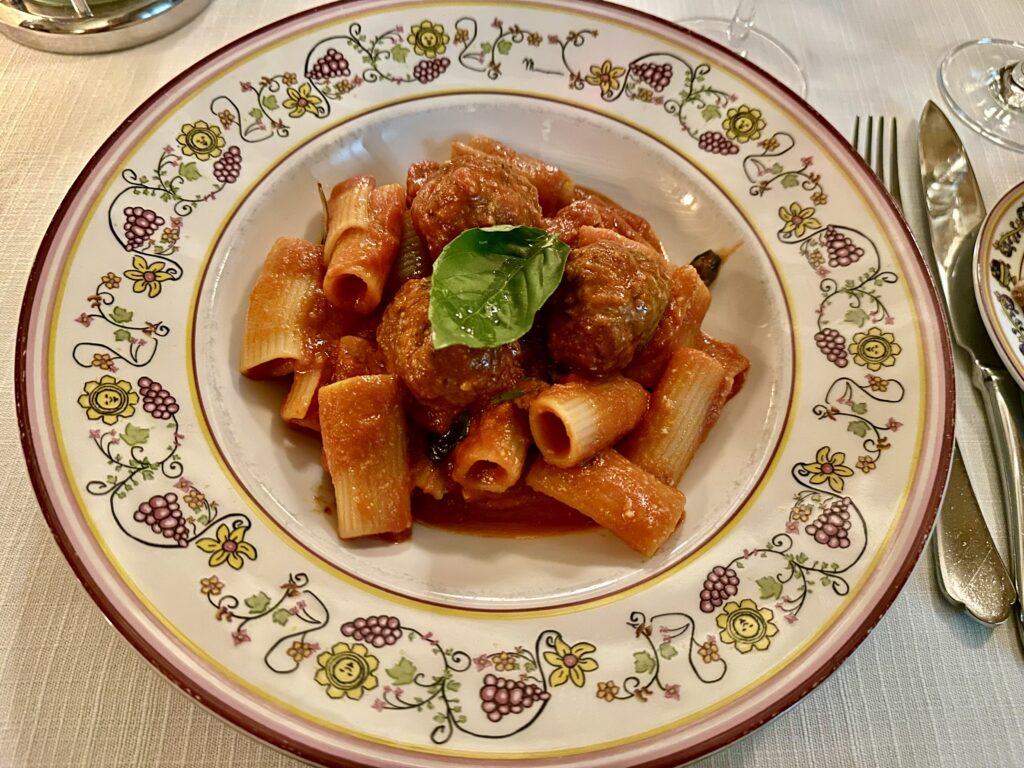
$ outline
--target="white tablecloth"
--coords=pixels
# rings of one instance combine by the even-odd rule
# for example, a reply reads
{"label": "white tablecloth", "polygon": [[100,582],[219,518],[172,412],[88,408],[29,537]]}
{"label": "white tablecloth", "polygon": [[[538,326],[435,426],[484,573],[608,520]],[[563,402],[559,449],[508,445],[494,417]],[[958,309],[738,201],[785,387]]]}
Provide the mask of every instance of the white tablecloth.
{"label": "white tablecloth", "polygon": [[[198,705],[176,692],[111,628],[78,583],[51,538],[31,490],[21,453],[13,393],[13,366],[17,310],[37,246],[63,194],[100,143],[137,104],[185,67],[235,37],[314,3],[297,0],[219,0],[190,26],[160,41],[131,51],[86,57],[65,57],[28,50],[0,37],[0,265],[0,334],[7,374],[0,382],[0,685],[0,764],[16,766],[210,766],[291,766],[299,764],[223,724]],[[941,600],[926,554],[888,614],[844,666],[793,710],[744,740],[701,762],[704,767],[764,765],[983,767],[1024,764],[1024,659],[1009,625],[990,630],[968,620]],[[1022,0],[831,0],[761,0],[758,25],[790,46],[809,74],[811,103],[846,134],[856,113],[893,114],[901,121],[904,192],[910,224],[920,236],[924,231],[916,174],[915,121],[926,99],[939,99],[935,72],[941,53],[955,42],[981,36],[1022,37]],[[969,471],[1001,547],[1005,539],[997,477],[978,401],[962,371],[958,380],[959,433]],[[1024,175],[1024,156],[1003,150],[959,126],[978,173],[989,205]],[[630,4],[670,18],[730,14],[732,1],[630,0]]]}

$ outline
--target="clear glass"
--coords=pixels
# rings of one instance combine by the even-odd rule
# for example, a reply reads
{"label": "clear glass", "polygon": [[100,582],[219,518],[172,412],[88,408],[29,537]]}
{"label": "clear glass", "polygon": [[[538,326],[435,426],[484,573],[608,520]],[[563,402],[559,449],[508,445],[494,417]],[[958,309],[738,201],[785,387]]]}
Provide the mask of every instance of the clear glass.
{"label": "clear glass", "polygon": [[683,19],[680,23],[693,31],[725,46],[763,69],[803,98],[807,95],[808,88],[806,76],[796,58],[778,41],[755,28],[756,0],[739,0],[732,18],[701,18]]}
{"label": "clear glass", "polygon": [[940,91],[953,112],[974,130],[996,143],[1019,152],[1024,152],[1024,44],[1007,40],[984,38],[958,45],[949,51],[940,62],[938,75]]}

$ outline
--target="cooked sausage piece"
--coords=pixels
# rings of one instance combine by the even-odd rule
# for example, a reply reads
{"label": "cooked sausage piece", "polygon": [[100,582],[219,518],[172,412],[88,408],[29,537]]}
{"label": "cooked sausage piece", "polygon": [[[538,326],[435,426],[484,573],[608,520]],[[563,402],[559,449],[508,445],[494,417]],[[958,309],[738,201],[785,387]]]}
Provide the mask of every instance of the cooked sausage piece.
{"label": "cooked sausage piece", "polygon": [[600,374],[620,370],[628,364],[638,349],[651,339],[671,297],[667,262],[648,247],[619,239],[594,241],[570,251],[562,283],[552,298],[547,317],[547,337],[549,352],[556,362],[575,371]]}
{"label": "cooked sausage piece", "polygon": [[429,257],[435,260],[445,245],[467,229],[505,224],[541,227],[543,223],[537,190],[525,175],[515,169],[505,160],[478,153],[455,157],[420,183],[411,207],[413,224],[427,245]]}
{"label": "cooked sausage piece", "polygon": [[402,286],[385,312],[377,332],[377,340],[388,371],[398,375],[415,398],[426,406],[441,407],[446,405],[465,406],[489,398],[513,388],[524,375],[521,363],[522,347],[519,341],[489,349],[478,349],[457,345],[435,351],[431,338],[431,327],[428,314],[430,278],[409,280]]}

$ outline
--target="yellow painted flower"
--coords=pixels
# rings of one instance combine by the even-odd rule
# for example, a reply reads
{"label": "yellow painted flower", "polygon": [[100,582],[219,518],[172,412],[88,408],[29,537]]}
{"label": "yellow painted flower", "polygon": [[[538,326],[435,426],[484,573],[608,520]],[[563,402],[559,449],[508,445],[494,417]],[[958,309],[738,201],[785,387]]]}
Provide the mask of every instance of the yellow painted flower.
{"label": "yellow painted flower", "polygon": [[235,570],[241,569],[244,563],[243,556],[255,561],[257,554],[255,547],[244,540],[245,532],[249,529],[245,526],[238,526],[231,530],[224,523],[217,527],[215,534],[216,538],[204,538],[197,541],[196,546],[202,551],[210,554],[209,563],[210,567],[216,567],[226,563]]}
{"label": "yellow painted flower", "polygon": [[203,595],[219,595],[225,585],[217,576],[212,576],[208,577],[200,578],[200,590]]}
{"label": "yellow painted flower", "polygon": [[374,674],[379,665],[378,659],[368,653],[365,645],[340,642],[334,645],[329,652],[320,653],[317,657],[318,669],[314,677],[317,683],[326,688],[327,695],[333,699],[348,698],[354,700],[360,699],[365,691],[372,690],[378,686],[378,681]]}
{"label": "yellow painted flower", "polygon": [[814,218],[815,209],[811,207],[802,208],[799,203],[795,202],[788,207],[780,207],[778,214],[784,225],[782,231],[783,235],[791,234],[795,237],[802,237],[808,229],[817,229],[822,226],[820,222]]}
{"label": "yellow painted flower", "polygon": [[852,342],[848,348],[855,364],[867,367],[870,371],[877,371],[883,367],[890,367],[895,364],[897,356],[902,352],[902,348],[895,340],[893,333],[883,332],[878,327],[873,327],[864,332],[854,334]]}
{"label": "yellow painted flower", "polygon": [[720,631],[720,638],[724,643],[733,644],[738,652],[747,653],[753,649],[760,651],[766,650],[770,645],[770,638],[778,633],[778,627],[773,623],[774,613],[771,609],[758,607],[753,600],[745,599],[739,603],[729,602],[724,607],[724,612],[715,619]]}
{"label": "yellow painted flower", "polygon": [[874,470],[877,466],[876,462],[871,456],[859,456],[856,463],[856,467],[864,473],[867,474]]}
{"label": "yellow painted flower", "polygon": [[495,668],[498,671],[511,671],[519,668],[516,661],[516,657],[507,652],[502,652],[492,656],[492,660]]}
{"label": "yellow painted flower", "polygon": [[202,119],[192,123],[186,123],[182,125],[176,140],[185,155],[194,157],[201,161],[206,161],[213,157],[220,156],[225,140],[219,127],[212,126]]}
{"label": "yellow painted flower", "polygon": [[708,664],[720,661],[720,656],[717,644],[713,638],[710,638],[698,647],[698,653],[703,662]]}
{"label": "yellow painted flower", "polygon": [[585,79],[588,84],[600,87],[602,94],[606,94],[616,90],[620,87],[620,79],[625,73],[625,69],[621,67],[615,67],[610,60],[606,60],[599,66],[593,64],[590,68],[590,74]]}
{"label": "yellow painted flower", "polygon": [[443,25],[433,23],[427,19],[420,23],[412,26],[407,41],[413,48],[416,54],[429,59],[433,59],[444,53],[450,38],[445,32]]}
{"label": "yellow painted flower", "polygon": [[137,293],[148,292],[150,298],[157,296],[162,288],[161,283],[172,278],[171,274],[166,271],[166,264],[161,261],[147,262],[141,255],[135,255],[133,259],[133,269],[124,271],[124,276],[133,282],[133,291]]}
{"label": "yellow painted flower", "polygon": [[559,634],[555,639],[555,650],[544,652],[544,659],[555,668],[549,677],[549,684],[554,687],[561,686],[570,680],[578,687],[583,687],[585,680],[585,673],[598,669],[598,662],[591,658],[583,658],[596,650],[595,646],[586,642],[578,643],[570,647]]}
{"label": "yellow painted flower", "polygon": [[613,701],[620,690],[618,685],[613,681],[609,681],[605,682],[597,682],[596,697],[602,699],[608,702]]}
{"label": "yellow painted flower", "polygon": [[289,115],[294,118],[300,117],[306,113],[318,114],[318,106],[322,100],[317,95],[313,94],[310,83],[303,83],[298,89],[290,87],[286,89],[288,98],[282,102],[282,106],[286,109],[290,110]]}
{"label": "yellow painted flower", "polygon": [[853,470],[845,466],[845,453],[839,452],[830,455],[830,446],[822,446],[817,453],[815,462],[804,465],[806,470],[810,473],[809,481],[813,484],[821,484],[827,481],[832,490],[838,493],[843,490],[845,482],[842,478],[853,476]]}
{"label": "yellow painted flower", "polygon": [[85,409],[87,418],[91,420],[101,420],[108,425],[113,425],[121,418],[127,418],[132,416],[139,401],[139,396],[128,381],[116,380],[114,376],[105,375],[98,380],[86,382],[82,393],[76,402]]}
{"label": "yellow painted flower", "polygon": [[741,106],[727,110],[726,117],[722,125],[726,132],[727,137],[741,143],[745,143],[759,138],[766,124],[762,117],[761,110],[751,108],[745,104]]}

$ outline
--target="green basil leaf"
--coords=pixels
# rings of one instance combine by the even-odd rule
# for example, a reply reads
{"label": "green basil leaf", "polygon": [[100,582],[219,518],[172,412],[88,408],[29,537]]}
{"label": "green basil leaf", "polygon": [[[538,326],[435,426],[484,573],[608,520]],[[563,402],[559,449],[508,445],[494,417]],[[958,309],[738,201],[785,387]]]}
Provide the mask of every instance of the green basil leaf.
{"label": "green basil leaf", "polygon": [[429,306],[433,346],[438,349],[457,344],[478,348],[496,347],[518,339],[531,328],[536,313],[560,284],[570,247],[545,230],[522,226],[501,225],[496,227],[470,229],[462,233],[445,247],[434,264]]}

